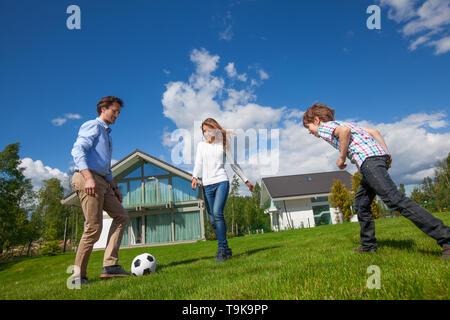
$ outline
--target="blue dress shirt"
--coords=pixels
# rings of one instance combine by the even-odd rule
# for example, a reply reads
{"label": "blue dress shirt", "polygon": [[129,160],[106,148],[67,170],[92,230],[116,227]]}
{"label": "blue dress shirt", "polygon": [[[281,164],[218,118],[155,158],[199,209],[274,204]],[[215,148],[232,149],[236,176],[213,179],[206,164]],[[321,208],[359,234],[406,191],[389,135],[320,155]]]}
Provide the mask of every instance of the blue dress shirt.
{"label": "blue dress shirt", "polygon": [[110,136],[111,128],[101,119],[98,116],[95,120],[91,120],[83,123],[78,133],[78,136],[71,151],[75,164],[75,169],[80,171],[88,169],[106,177],[107,182],[113,179],[111,170],[112,148],[112,140]]}

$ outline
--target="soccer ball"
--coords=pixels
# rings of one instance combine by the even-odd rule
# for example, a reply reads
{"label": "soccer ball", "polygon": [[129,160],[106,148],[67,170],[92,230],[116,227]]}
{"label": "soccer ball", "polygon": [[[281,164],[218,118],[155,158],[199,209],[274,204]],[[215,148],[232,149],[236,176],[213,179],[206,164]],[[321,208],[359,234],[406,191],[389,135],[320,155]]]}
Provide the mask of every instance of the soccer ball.
{"label": "soccer ball", "polygon": [[135,257],[131,265],[131,271],[134,276],[141,276],[156,272],[157,261],[156,260],[152,255],[147,253],[143,253]]}

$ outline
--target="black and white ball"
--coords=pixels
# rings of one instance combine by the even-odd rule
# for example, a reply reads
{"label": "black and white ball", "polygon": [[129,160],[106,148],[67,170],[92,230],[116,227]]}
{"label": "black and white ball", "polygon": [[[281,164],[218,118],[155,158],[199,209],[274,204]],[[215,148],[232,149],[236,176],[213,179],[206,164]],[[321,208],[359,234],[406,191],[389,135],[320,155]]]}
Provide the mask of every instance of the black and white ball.
{"label": "black and white ball", "polygon": [[131,271],[134,276],[141,276],[153,273],[157,270],[156,269],[157,263],[155,258],[150,254],[146,253],[144,253],[135,257],[131,265]]}

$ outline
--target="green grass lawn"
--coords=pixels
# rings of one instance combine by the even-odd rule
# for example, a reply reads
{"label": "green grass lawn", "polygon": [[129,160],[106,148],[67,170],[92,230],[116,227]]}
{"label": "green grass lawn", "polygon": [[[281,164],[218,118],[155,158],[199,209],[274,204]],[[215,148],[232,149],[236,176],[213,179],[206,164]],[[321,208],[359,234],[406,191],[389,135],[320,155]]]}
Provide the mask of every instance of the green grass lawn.
{"label": "green grass lawn", "polygon": [[[50,257],[29,258],[0,264],[0,299],[449,299],[450,261],[441,259],[441,248],[404,217],[376,220],[376,234],[379,245],[377,254],[359,254],[351,252],[353,248],[359,246],[359,223],[349,223],[232,238],[228,241],[233,251],[233,258],[223,263],[214,263],[217,242],[210,241],[167,246],[125,249],[120,250],[120,263],[129,271],[134,257],[141,253],[148,252],[155,256],[158,262],[157,273],[148,276],[106,280],[100,280],[99,276],[102,267],[103,251],[93,251],[88,268],[89,287],[83,287],[79,290],[69,290],[65,284],[69,275],[65,272],[74,261],[74,253]],[[369,289],[366,285],[368,277],[367,268],[373,264],[380,268],[380,289]],[[450,225],[450,213],[436,214],[446,225]]]}

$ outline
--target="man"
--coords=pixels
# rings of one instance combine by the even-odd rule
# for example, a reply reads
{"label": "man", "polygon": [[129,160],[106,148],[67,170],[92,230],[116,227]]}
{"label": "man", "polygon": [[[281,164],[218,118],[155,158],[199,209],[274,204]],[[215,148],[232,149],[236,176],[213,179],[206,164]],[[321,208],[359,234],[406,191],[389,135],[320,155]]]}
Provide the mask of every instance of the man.
{"label": "man", "polygon": [[121,99],[113,96],[101,98],[97,105],[98,118],[85,122],[81,127],[71,153],[75,163],[75,172],[72,179],[72,185],[79,198],[85,219],[85,227],[76,253],[74,273],[72,277],[74,284],[77,280],[82,284],[88,284],[87,273],[88,261],[94,245],[100,237],[102,229],[103,209],[107,212],[113,220],[109,231],[100,278],[105,279],[115,277],[122,277],[131,275],[118,264],[118,253],[123,234],[127,224],[128,216],[121,204],[122,196],[113,179],[111,171],[112,141],[110,135],[111,130],[110,125],[114,124],[120,113],[123,103]]}

